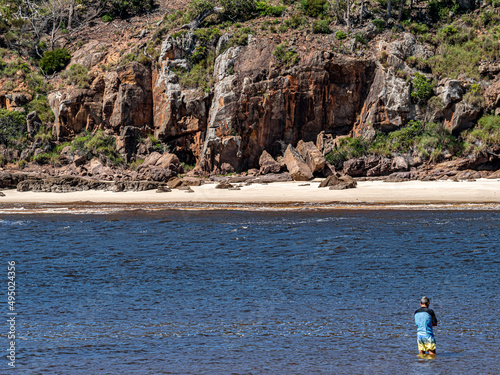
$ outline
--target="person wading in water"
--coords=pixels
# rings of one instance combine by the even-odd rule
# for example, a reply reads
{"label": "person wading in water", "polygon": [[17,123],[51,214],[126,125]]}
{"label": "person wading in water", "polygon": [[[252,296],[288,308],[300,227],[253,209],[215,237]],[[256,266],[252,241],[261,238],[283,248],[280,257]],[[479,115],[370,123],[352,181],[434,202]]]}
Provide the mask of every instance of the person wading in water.
{"label": "person wading in water", "polygon": [[420,304],[420,308],[416,310],[414,315],[415,323],[417,327],[417,342],[418,346],[419,354],[425,354],[436,355],[436,342],[434,336],[433,330],[433,326],[437,326],[437,319],[433,310],[429,308],[430,301],[428,297],[425,296],[421,298]]}

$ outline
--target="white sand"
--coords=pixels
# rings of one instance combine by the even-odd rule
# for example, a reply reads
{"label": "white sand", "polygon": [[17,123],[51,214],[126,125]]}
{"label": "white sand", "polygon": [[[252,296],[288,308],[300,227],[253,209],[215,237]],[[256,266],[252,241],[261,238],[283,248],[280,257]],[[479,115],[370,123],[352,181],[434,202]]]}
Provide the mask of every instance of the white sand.
{"label": "white sand", "polygon": [[[289,182],[265,184],[254,184],[247,186],[242,186],[240,190],[227,190],[215,189],[215,184],[208,184],[197,187],[192,187],[195,193],[190,193],[180,190],[174,190],[168,193],[157,193],[153,190],[142,192],[120,192],[90,191],[67,193],[48,193],[18,192],[14,190],[3,190],[6,196],[0,198],[0,209],[3,203],[9,204],[18,203],[48,203],[67,204],[81,202],[104,203],[256,203],[354,203],[381,204],[438,204],[455,203],[459,204],[476,203],[500,203],[500,179],[492,180],[483,179],[475,181],[433,181],[425,182],[419,181],[399,182],[395,183],[378,181],[358,182],[358,188],[338,191],[325,188],[318,188],[319,181],[305,182]],[[309,184],[309,186],[299,186],[304,184]]]}

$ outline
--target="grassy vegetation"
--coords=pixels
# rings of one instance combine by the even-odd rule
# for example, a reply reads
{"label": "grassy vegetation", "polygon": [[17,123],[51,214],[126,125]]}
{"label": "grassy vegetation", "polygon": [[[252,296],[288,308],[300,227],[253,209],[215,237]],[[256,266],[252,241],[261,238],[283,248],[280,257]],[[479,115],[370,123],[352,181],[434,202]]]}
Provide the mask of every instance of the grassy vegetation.
{"label": "grassy vegetation", "polygon": [[479,30],[478,28],[461,25],[455,23],[441,27],[431,42],[437,46],[438,53],[433,57],[429,59],[429,63],[432,69],[433,74],[442,77],[456,78],[460,75],[464,75],[471,78],[478,80],[482,78],[478,70],[479,63],[484,60],[494,62],[499,60],[500,54],[500,45],[498,41],[499,36],[497,28],[491,28]]}
{"label": "grassy vegetation", "polygon": [[377,155],[385,157],[390,157],[397,154],[407,154],[435,160],[442,158],[445,154],[460,155],[464,148],[463,143],[440,124],[432,123],[424,123],[416,121],[410,121],[409,125],[398,130],[387,134],[379,132],[373,141],[367,142],[360,138],[345,138],[341,140],[339,146],[326,156],[326,160],[337,168],[342,168],[343,162],[351,158],[355,158],[367,155]]}
{"label": "grassy vegetation", "polygon": [[429,98],[433,96],[433,87],[431,82],[423,75],[419,73],[414,73],[414,77],[412,81],[412,89],[411,96],[414,100],[414,101],[418,103],[422,102],[426,102]]}
{"label": "grassy vegetation", "polygon": [[77,86],[80,88],[88,88],[90,84],[91,78],[89,74],[88,68],[85,67],[79,64],[72,64],[68,69],[61,73],[61,77],[65,79],[67,84]]}
{"label": "grassy vegetation", "polygon": [[210,50],[204,58],[192,67],[190,71],[186,72],[176,71],[177,75],[179,76],[179,80],[182,86],[188,88],[202,88],[204,91],[209,92],[214,82],[213,74],[215,59],[215,51]]}
{"label": "grassy vegetation", "polygon": [[274,55],[279,62],[287,68],[289,68],[295,65],[299,62],[299,57],[295,49],[289,48],[287,47],[286,43],[282,43],[277,46],[275,52],[274,50]]}
{"label": "grassy vegetation", "polygon": [[500,116],[486,115],[479,120],[477,126],[465,133],[464,138],[466,143],[465,150],[467,153],[485,151],[489,149],[498,148],[500,144]]}

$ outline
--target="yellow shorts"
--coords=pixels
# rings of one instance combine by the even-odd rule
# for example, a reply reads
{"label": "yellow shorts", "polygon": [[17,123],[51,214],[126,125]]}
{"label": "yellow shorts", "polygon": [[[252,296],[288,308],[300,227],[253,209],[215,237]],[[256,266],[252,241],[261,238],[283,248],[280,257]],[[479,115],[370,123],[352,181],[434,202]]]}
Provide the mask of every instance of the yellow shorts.
{"label": "yellow shorts", "polygon": [[427,335],[417,335],[417,338],[418,350],[423,352],[434,351],[436,350],[436,344],[435,339],[433,336]]}

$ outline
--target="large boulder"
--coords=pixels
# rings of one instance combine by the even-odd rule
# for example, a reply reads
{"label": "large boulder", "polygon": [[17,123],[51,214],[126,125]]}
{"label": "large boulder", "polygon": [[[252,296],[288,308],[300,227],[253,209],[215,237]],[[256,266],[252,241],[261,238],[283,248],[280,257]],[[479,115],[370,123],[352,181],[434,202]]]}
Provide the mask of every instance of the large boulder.
{"label": "large boulder", "polygon": [[286,150],[284,156],[284,160],[288,170],[293,180],[298,181],[305,181],[309,180],[313,177],[313,173],[296,149],[289,145]]}
{"label": "large boulder", "polygon": [[181,173],[182,169],[182,167],[181,163],[176,155],[171,153],[164,153],[157,161],[155,164],[156,167],[158,167],[171,170],[172,171],[177,174],[177,173]]}
{"label": "large boulder", "polygon": [[29,112],[26,118],[27,124],[27,132],[31,139],[32,138],[33,138],[40,128],[42,124],[42,122],[38,115],[36,111]]}
{"label": "large boulder", "polygon": [[460,101],[465,93],[465,86],[464,82],[460,80],[448,79],[444,79],[439,82],[439,85],[436,91],[439,96],[440,97],[444,107],[445,108],[449,107],[452,104]]}
{"label": "large boulder", "polygon": [[161,158],[162,155],[158,152],[152,152],[151,154],[147,156],[143,163],[140,165],[138,169],[144,169],[148,167],[156,165],[157,161]]}
{"label": "large boulder", "polygon": [[346,189],[353,188],[357,187],[357,183],[351,176],[345,175],[333,174],[325,179],[320,183],[319,188],[328,187],[333,190],[341,190]]}
{"label": "large boulder", "polygon": [[484,94],[487,110],[491,111],[495,111],[495,115],[500,115],[500,77],[497,77],[485,91]]}
{"label": "large boulder", "polygon": [[280,173],[281,170],[281,166],[268,152],[264,150],[261,155],[259,159],[259,165],[260,167],[259,174],[278,173]]}
{"label": "large boulder", "polygon": [[317,136],[316,141],[316,146],[319,151],[324,155],[326,155],[332,151],[334,150],[335,146],[334,138],[332,134],[326,134],[325,131],[321,131]]}
{"label": "large boulder", "polygon": [[305,142],[301,140],[298,143],[296,148],[299,153],[306,162],[309,167],[313,173],[313,174],[319,172],[323,171],[326,165],[326,161],[322,153],[318,149],[313,142]]}
{"label": "large boulder", "polygon": [[444,124],[445,128],[447,129],[455,135],[457,135],[464,130],[471,128],[475,125],[476,121],[479,117],[482,112],[481,108],[472,105],[464,101],[462,101],[455,106],[455,109],[450,119],[445,119]]}

